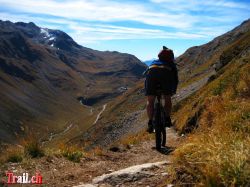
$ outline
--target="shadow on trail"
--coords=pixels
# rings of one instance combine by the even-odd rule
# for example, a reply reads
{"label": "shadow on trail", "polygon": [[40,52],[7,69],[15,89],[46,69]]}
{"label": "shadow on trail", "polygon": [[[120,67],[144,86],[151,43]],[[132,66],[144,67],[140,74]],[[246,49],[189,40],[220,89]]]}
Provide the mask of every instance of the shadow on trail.
{"label": "shadow on trail", "polygon": [[[166,155],[168,155],[176,149],[173,147],[164,146],[163,148],[162,146],[160,150],[156,150],[160,153]],[[154,147],[152,147],[152,149],[157,149]]]}

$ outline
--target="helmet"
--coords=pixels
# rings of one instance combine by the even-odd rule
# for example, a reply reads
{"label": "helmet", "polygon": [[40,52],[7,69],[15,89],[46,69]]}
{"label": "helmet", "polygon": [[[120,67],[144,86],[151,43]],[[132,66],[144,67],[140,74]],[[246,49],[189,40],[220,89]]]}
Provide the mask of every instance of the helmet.
{"label": "helmet", "polygon": [[174,60],[174,55],[173,51],[165,46],[163,46],[163,48],[158,55],[159,60],[165,62],[173,62]]}

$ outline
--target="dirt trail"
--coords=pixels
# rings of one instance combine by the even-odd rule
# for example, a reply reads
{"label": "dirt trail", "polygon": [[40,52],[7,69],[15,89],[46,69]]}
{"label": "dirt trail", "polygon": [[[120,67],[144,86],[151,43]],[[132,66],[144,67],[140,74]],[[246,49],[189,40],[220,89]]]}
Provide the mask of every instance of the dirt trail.
{"label": "dirt trail", "polygon": [[[168,174],[166,170],[167,165],[171,164],[171,153],[179,143],[181,139],[174,130],[171,128],[167,130],[167,147],[163,148],[161,152],[156,151],[154,147],[156,142],[153,140],[142,142],[138,145],[135,146],[130,149],[120,150],[120,152],[110,153],[109,152],[108,159],[110,161],[99,163],[95,170],[96,172],[87,180],[79,182],[79,185],[74,185],[79,187],[110,186],[129,186],[133,187],[140,186],[156,186],[160,184],[166,178]],[[91,167],[95,167],[93,163]],[[102,171],[100,170],[105,169]]]}
{"label": "dirt trail", "polygon": [[14,171],[17,175],[27,171],[31,175],[39,171],[43,177],[43,181],[46,186],[80,186],[78,185],[107,186],[156,186],[161,183],[167,176],[166,168],[168,164],[171,164],[171,152],[178,144],[181,139],[173,129],[167,129],[167,146],[171,146],[171,149],[167,148],[163,149],[161,153],[154,149],[154,140],[145,141],[133,146],[127,147],[122,147],[116,152],[106,150],[98,152],[94,155],[86,154],[84,158],[81,159],[80,163],[74,163],[61,156],[46,156],[39,159],[32,159],[27,162],[29,163],[17,164],[7,164],[1,168],[0,176],[5,176],[4,171]]}

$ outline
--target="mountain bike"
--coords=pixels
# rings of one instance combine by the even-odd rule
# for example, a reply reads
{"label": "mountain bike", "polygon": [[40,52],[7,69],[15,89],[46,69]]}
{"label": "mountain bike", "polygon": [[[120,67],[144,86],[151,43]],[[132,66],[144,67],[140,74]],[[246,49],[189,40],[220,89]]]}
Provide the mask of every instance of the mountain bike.
{"label": "mountain bike", "polygon": [[165,126],[166,122],[166,115],[165,110],[162,104],[162,91],[159,89],[158,88],[154,109],[154,126],[155,132],[156,148],[157,150],[161,150],[161,146],[164,146],[165,148],[166,140],[166,130]]}

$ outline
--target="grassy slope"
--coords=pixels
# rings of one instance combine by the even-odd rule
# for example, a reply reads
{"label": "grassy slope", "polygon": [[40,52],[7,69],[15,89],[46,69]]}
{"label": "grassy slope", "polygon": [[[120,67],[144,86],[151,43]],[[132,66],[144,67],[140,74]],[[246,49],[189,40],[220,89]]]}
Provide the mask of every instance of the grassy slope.
{"label": "grassy slope", "polygon": [[[201,79],[205,76],[210,76],[214,71],[214,67],[217,67],[217,62],[220,61],[222,56],[225,49],[233,45],[238,41],[241,36],[241,39],[243,35],[248,35],[245,33],[249,32],[249,26],[250,24],[249,19],[242,23],[242,24],[230,31],[224,34],[213,39],[213,40],[206,44],[189,48],[185,53],[176,59],[176,60],[180,67],[179,70],[179,77],[182,83],[181,88],[193,82],[197,81]],[[234,55],[236,54],[231,53]]]}
{"label": "grassy slope", "polygon": [[176,128],[182,133],[192,132],[188,137],[184,144],[175,151],[174,167],[172,167],[172,181],[181,184],[192,183],[209,186],[219,186],[242,185],[246,186],[250,184],[250,161],[249,157],[250,151],[250,138],[249,134],[250,130],[249,122],[250,116],[250,106],[249,102],[250,92],[250,76],[249,78],[250,67],[249,63],[250,59],[249,49],[250,33],[247,33],[245,36],[224,50],[223,54],[223,59],[229,63],[219,71],[214,80],[198,92],[180,104],[174,115],[176,122]]}

